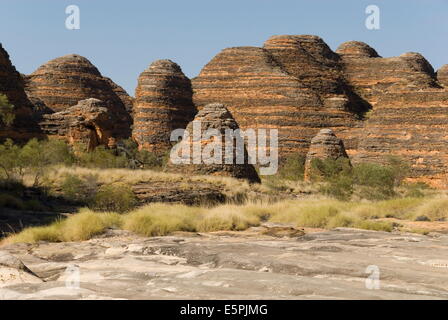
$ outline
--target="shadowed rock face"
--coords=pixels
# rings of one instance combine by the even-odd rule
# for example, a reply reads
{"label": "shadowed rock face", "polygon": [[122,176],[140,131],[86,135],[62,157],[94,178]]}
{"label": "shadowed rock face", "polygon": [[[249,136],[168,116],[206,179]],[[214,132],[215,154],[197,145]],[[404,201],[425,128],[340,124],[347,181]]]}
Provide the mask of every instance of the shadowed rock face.
{"label": "shadowed rock face", "polygon": [[[226,176],[243,179],[246,179],[251,182],[261,182],[253,165],[248,163],[248,154],[244,146],[244,164],[237,164],[236,154],[236,138],[233,139],[233,147],[230,156],[230,164],[226,164],[224,160],[226,153],[225,143],[226,141],[225,135],[227,129],[235,130],[239,128],[237,123],[234,119],[231,114],[223,104],[216,103],[207,105],[196,115],[193,121],[188,124],[186,131],[181,142],[176,147],[191,151],[189,155],[180,152],[177,154],[189,163],[183,164],[179,164],[172,162],[172,158],[167,166],[169,171],[174,172],[186,173],[192,175],[209,175]],[[212,145],[211,143],[215,142],[215,138],[205,136],[206,130],[215,130],[215,133],[221,135],[222,148],[212,150],[206,152]],[[204,154],[215,156],[215,151],[223,154],[217,158],[219,163],[207,164],[204,163]],[[201,154],[195,153],[195,149],[203,150]],[[195,132],[200,132],[201,136],[198,137],[194,136]]]}
{"label": "shadowed rock face", "polygon": [[24,141],[34,137],[40,136],[40,131],[33,116],[32,104],[28,99],[26,95],[21,77],[14,67],[11,63],[9,56],[5,49],[4,50],[0,43],[0,93],[6,95],[9,101],[14,107],[15,120],[12,125],[7,126],[0,121],[0,140],[7,138],[11,138],[15,140]]}
{"label": "shadowed rock face", "polygon": [[344,145],[341,139],[336,136],[331,129],[322,129],[311,141],[311,145],[306,157],[305,166],[305,180],[309,180],[312,168],[312,159],[331,159],[336,160],[340,158],[348,158]]}
{"label": "shadowed rock face", "polygon": [[[317,38],[286,39],[280,37],[271,39],[265,44],[265,48],[241,47],[225,49],[211,60],[192,81],[194,93],[193,98],[198,110],[208,103],[221,102],[226,105],[242,129],[273,128],[279,130],[279,154],[281,158],[293,153],[306,154],[312,137],[323,127],[332,127],[344,136],[348,129],[358,125],[356,114],[348,110],[350,105],[349,98],[342,94],[335,94],[342,91],[338,83],[338,73],[332,74],[329,66],[336,64],[334,54]],[[299,68],[294,68],[294,64],[301,61],[301,57],[306,57],[312,64],[310,76]],[[319,81],[325,81],[326,95],[315,89],[319,86]],[[304,44],[303,47],[289,49],[288,45],[297,45],[301,40]],[[327,72],[320,80],[318,76],[320,71]],[[349,142],[354,147],[356,142]],[[308,63],[302,63],[302,67]]]}
{"label": "shadowed rock face", "polygon": [[295,36],[285,35],[273,36],[264,43],[264,48],[270,52],[275,59],[287,73],[295,77],[308,87],[313,88],[319,95],[334,94],[343,94],[343,84],[342,75],[340,72],[339,58],[327,45],[320,37],[307,35],[299,35]]}
{"label": "shadowed rock face", "polygon": [[25,78],[26,89],[28,96],[32,99],[38,99],[48,108],[55,112],[62,111],[75,105],[81,100],[92,98],[98,99],[104,102],[109,110],[114,113],[117,120],[113,125],[113,135],[115,139],[128,138],[130,134],[132,120],[123,102],[120,98],[117,92],[124,96],[124,90],[116,85],[112,85],[111,80],[103,77],[95,66],[87,59],[78,55],[73,54],[54,59],[48,62],[40,67],[33,73]]}
{"label": "shadowed rock face", "polygon": [[144,149],[153,152],[165,152],[171,148],[170,136],[172,131],[179,128],[184,129],[188,123],[192,120],[196,111],[192,101],[192,93],[191,82],[183,73],[180,67],[175,63],[169,60],[159,60],[152,63],[139,77],[135,95],[133,137],[139,145],[139,149]]}
{"label": "shadowed rock face", "polygon": [[107,108],[107,104],[97,99],[90,99],[82,100],[76,105],[59,112],[44,115],[40,125],[46,134],[64,139],[71,144],[78,143],[83,143],[89,151],[100,145],[112,147],[116,142],[113,136],[113,124],[117,120],[114,114]]}
{"label": "shadowed rock face", "polygon": [[132,115],[133,109],[134,98],[128,95],[128,94],[123,88],[112,81],[113,80],[107,77],[103,78],[108,82],[112,89],[115,93],[120,99],[124,105],[127,112],[131,115]]}

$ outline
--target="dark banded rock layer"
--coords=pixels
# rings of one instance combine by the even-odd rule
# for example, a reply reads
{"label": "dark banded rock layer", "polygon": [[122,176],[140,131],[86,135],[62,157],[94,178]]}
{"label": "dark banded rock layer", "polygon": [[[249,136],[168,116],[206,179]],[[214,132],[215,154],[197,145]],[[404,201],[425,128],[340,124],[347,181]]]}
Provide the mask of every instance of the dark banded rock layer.
{"label": "dark banded rock layer", "polygon": [[23,82],[21,76],[12,64],[8,54],[4,48],[0,45],[0,93],[6,95],[10,104],[14,106],[13,110],[15,117],[14,122],[7,127],[0,118],[0,141],[9,138],[18,141],[25,141],[31,138],[40,136],[41,134],[36,120],[33,115],[32,103],[29,101],[25,92]]}
{"label": "dark banded rock layer", "polygon": [[[193,99],[199,110],[206,104],[219,101],[226,105],[242,129],[256,128],[279,129],[279,153],[281,158],[294,153],[306,155],[312,137],[323,127],[332,127],[344,137],[348,129],[358,125],[357,115],[351,111],[349,98],[341,94],[322,95],[320,91],[316,90],[319,85],[318,72],[318,65],[330,73],[329,67],[324,67],[325,63],[331,65],[334,54],[322,54],[322,65],[310,58],[314,64],[312,70],[314,76],[304,81],[298,78],[294,73],[292,66],[295,62],[287,55],[293,55],[292,50],[276,50],[276,55],[285,55],[283,62],[290,61],[290,73],[271,52],[273,44],[267,44],[270,49],[253,47],[240,47],[225,49],[212,59],[192,81],[194,93]],[[328,93],[339,92],[337,79],[328,75],[329,81],[325,81]],[[314,51],[319,52],[326,50],[320,47]],[[355,148],[356,142],[351,140],[351,145]],[[312,42],[306,45],[311,47],[316,44]],[[322,46],[318,40],[316,46]],[[310,48],[306,48],[310,52],[315,52]],[[307,76],[304,70],[303,77]]]}
{"label": "dark banded rock layer", "polygon": [[359,148],[353,156],[353,162],[373,162],[382,163],[387,160],[387,156],[392,155],[398,156],[412,166],[411,175],[412,179],[426,182],[436,187],[448,188],[448,137],[447,133],[448,123],[448,92],[441,90],[432,90],[430,91],[419,91],[383,94],[366,122],[360,139]]}
{"label": "dark banded rock layer", "polygon": [[[239,128],[237,123],[225,106],[219,103],[209,104],[202,108],[195,117],[193,121],[189,123],[181,142],[179,142],[174,148],[184,148],[190,150],[190,154],[186,155],[179,152],[178,154],[186,163],[175,163],[171,157],[167,167],[167,171],[193,175],[207,175],[226,176],[241,179],[246,179],[250,182],[261,182],[253,165],[248,163],[248,157],[246,148],[244,146],[244,163],[238,164],[236,159],[237,155],[236,138],[232,138],[233,144],[230,155],[227,154],[230,159],[229,163],[225,162],[226,152],[225,144],[226,142],[225,134],[228,129],[235,130]],[[212,137],[205,137],[204,135],[209,128],[215,130],[221,137],[222,149],[220,149],[222,154],[219,163],[205,163],[204,158],[204,153],[214,157],[214,152],[206,153],[206,148],[212,146],[216,138]],[[195,132],[200,133],[200,137],[194,136]],[[200,153],[195,153],[195,149],[200,151]]]}
{"label": "dark banded rock layer", "polygon": [[306,157],[305,166],[305,180],[309,180],[311,175],[312,167],[312,161],[315,159],[322,159],[320,160],[329,159],[336,160],[340,158],[348,158],[344,145],[343,141],[337,137],[331,129],[322,129],[311,141],[311,145]]}
{"label": "dark banded rock layer", "polygon": [[69,144],[81,143],[86,146],[87,150],[91,150],[100,145],[112,147],[116,144],[113,134],[114,124],[117,120],[114,113],[109,109],[106,103],[92,97],[91,99],[82,100],[76,105],[61,111],[55,113],[43,115],[43,120],[39,123],[45,134],[58,138],[66,140]]}
{"label": "dark banded rock layer", "polygon": [[135,93],[133,138],[137,141],[140,149],[144,149],[152,152],[163,153],[171,148],[170,136],[172,131],[179,128],[184,129],[193,118],[196,112],[192,99],[192,93],[191,82],[183,73],[180,67],[175,63],[169,60],[159,60],[154,62],[140,75]]}
{"label": "dark banded rock layer", "polygon": [[109,78],[108,77],[104,77],[104,78],[109,84],[112,89],[115,93],[120,99],[124,105],[127,112],[131,115],[132,115],[133,109],[134,98],[129,95],[122,87],[118,85]]}
{"label": "dark banded rock layer", "polygon": [[397,57],[381,58],[375,50],[363,42],[352,41],[341,44],[336,52],[341,56],[343,71],[348,83],[354,90],[358,94],[372,105],[376,103],[382,94],[390,92],[410,91],[434,88],[438,87],[433,68],[423,56],[417,53],[406,53]]}
{"label": "dark banded rock layer", "polygon": [[122,91],[115,86],[111,85],[111,80],[104,78],[95,66],[87,59],[78,55],[71,54],[50,61],[40,67],[33,73],[26,77],[26,89],[28,96],[32,99],[38,99],[44,103],[46,107],[55,112],[62,111],[75,105],[81,100],[92,98],[98,99],[104,102],[107,107],[115,116],[117,120],[113,125],[113,137],[117,140],[130,137],[132,120],[123,102],[115,91]]}
{"label": "dark banded rock layer", "polygon": [[282,35],[280,36],[274,36],[268,39],[264,44],[264,48],[269,51],[282,68],[289,74],[297,78],[300,82],[313,89],[320,95],[333,94],[343,94],[343,84],[342,75],[340,72],[339,58],[320,37],[309,35],[298,35],[294,36],[288,35]]}

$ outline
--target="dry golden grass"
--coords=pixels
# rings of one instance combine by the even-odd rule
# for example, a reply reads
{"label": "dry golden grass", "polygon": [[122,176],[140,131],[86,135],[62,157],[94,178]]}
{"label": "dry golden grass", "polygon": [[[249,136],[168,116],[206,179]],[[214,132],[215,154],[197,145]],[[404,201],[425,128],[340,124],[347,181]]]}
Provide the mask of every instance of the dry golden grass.
{"label": "dry golden grass", "polygon": [[7,238],[5,242],[35,242],[40,240],[51,241],[76,241],[87,240],[111,227],[125,229],[144,236],[163,236],[175,231],[208,232],[222,230],[244,230],[252,226],[258,226],[264,221],[292,224],[297,227],[305,227],[330,229],[338,227],[351,227],[372,230],[392,231],[395,226],[392,222],[376,219],[390,217],[411,220],[423,215],[433,221],[448,219],[448,198],[406,198],[375,202],[348,202],[325,199],[291,200],[272,203],[263,201],[253,202],[249,201],[242,205],[224,204],[212,208],[204,207],[192,207],[176,204],[154,203],[122,215],[115,213],[100,213],[84,209],[62,221],[58,221],[48,226],[42,227],[29,228]]}

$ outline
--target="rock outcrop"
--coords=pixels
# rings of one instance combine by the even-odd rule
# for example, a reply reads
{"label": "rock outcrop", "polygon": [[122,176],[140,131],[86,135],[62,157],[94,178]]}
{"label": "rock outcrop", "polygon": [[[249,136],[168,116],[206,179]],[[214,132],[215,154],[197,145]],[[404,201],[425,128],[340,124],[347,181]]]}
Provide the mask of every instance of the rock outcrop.
{"label": "rock outcrop", "polygon": [[[226,105],[242,129],[274,128],[279,130],[279,151],[280,159],[294,153],[306,155],[312,137],[323,127],[331,127],[347,141],[351,148],[355,148],[357,142],[349,138],[348,130],[359,125],[358,112],[354,111],[349,97],[343,93],[343,84],[338,70],[332,70],[331,66],[337,65],[337,57],[318,37],[294,36],[277,36],[267,41],[264,48],[250,47],[241,47],[225,49],[213,58],[192,81],[194,93],[193,99],[199,110],[206,104],[219,101]],[[317,89],[325,86],[325,90]],[[299,67],[294,67],[299,62]]]}
{"label": "rock outcrop", "polygon": [[65,139],[69,144],[81,143],[85,145],[88,150],[92,150],[96,147],[100,145],[111,147],[115,146],[116,140],[113,135],[114,123],[118,120],[113,112],[109,110],[106,103],[100,100],[91,98],[91,99],[82,100],[76,105],[59,112],[43,115],[43,120],[39,123],[45,134]]}
{"label": "rock outcrop", "polygon": [[[400,299],[448,299],[448,278],[446,274],[448,239],[446,233],[430,236],[409,233],[383,232],[345,228],[338,228],[330,231],[308,232],[303,236],[299,229],[293,228],[282,237],[278,230],[281,226],[285,231],[289,225],[273,226],[266,223],[238,232],[233,231],[205,233],[173,232],[170,236],[149,238],[118,230],[108,230],[106,234],[87,241],[51,243],[43,241],[33,244],[18,243],[5,246],[1,250],[17,257],[46,282],[36,283],[30,279],[22,280],[7,278],[0,290],[0,300],[67,299],[91,300],[96,299],[165,299],[232,300],[245,299],[257,301],[268,299],[363,299]],[[365,288],[366,270],[367,265],[379,265],[381,269],[381,286],[376,290],[369,290]],[[67,267],[76,265],[81,273],[79,290],[65,286],[65,280],[73,280],[73,273],[68,272]],[[179,318],[179,308],[170,308],[164,311],[168,319]]]}
{"label": "rock outcrop", "polygon": [[138,144],[140,149],[158,153],[163,153],[171,148],[170,136],[172,131],[179,128],[184,129],[193,118],[196,112],[192,99],[192,93],[191,82],[183,73],[180,67],[175,63],[169,60],[159,60],[152,63],[139,77],[135,95],[135,103],[133,111],[134,122],[133,133],[133,138]]}
{"label": "rock outcrop", "polygon": [[322,129],[311,141],[311,145],[306,157],[305,166],[305,180],[309,180],[311,176],[312,170],[312,161],[315,159],[322,159],[320,160],[329,159],[336,160],[340,158],[349,159],[345,149],[343,141],[336,136],[331,129]]}
{"label": "rock outcrop", "polygon": [[7,126],[0,118],[0,141],[9,138],[18,141],[25,141],[31,138],[40,136],[40,131],[35,118],[33,116],[32,104],[28,99],[24,89],[22,79],[20,75],[12,64],[8,54],[4,48],[0,45],[0,94],[6,95],[10,104],[14,106],[13,111],[15,118],[13,123]]}
{"label": "rock outcrop", "polygon": [[448,88],[448,64],[444,64],[437,72],[437,79],[442,86],[446,88]]}
{"label": "rock outcrop", "polygon": [[111,80],[104,78],[95,66],[87,59],[78,55],[73,54],[61,57],[52,60],[43,65],[30,75],[25,77],[26,92],[31,99],[38,99],[48,108],[55,112],[63,111],[75,105],[81,100],[92,98],[98,99],[104,102],[106,107],[115,115],[117,121],[113,123],[112,135],[116,140],[130,137],[132,120],[127,110],[125,105],[117,92],[124,96],[124,90],[115,85],[111,85]]}
{"label": "rock outcrop", "polygon": [[[174,148],[178,151],[176,154],[180,159],[178,164],[171,156],[167,169],[172,172],[177,172],[192,175],[206,175],[227,176],[242,179],[246,179],[250,182],[261,182],[253,165],[249,163],[247,151],[245,146],[239,150],[237,147],[237,141],[239,137],[235,136],[229,139],[232,143],[228,149],[226,147],[226,130],[236,130],[239,128],[237,123],[224,105],[219,103],[213,104],[209,104],[202,108],[195,117],[193,121],[188,124],[182,139]],[[239,151],[244,156],[243,163],[238,163]],[[207,136],[208,130],[213,130],[214,132]]]}

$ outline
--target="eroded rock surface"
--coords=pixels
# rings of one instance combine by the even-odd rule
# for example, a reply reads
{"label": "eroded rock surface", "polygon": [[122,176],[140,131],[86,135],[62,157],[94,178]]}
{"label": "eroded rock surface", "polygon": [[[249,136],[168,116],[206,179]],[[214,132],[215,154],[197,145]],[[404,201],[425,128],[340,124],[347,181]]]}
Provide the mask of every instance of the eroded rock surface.
{"label": "eroded rock surface", "polygon": [[335,129],[354,149],[356,141],[345,135],[349,129],[358,125],[358,112],[352,104],[349,96],[343,94],[343,85],[341,75],[337,67],[337,57],[320,38],[309,36],[276,36],[266,42],[264,48],[250,47],[229,48],[222,51],[211,60],[192,81],[194,93],[193,98],[198,110],[210,103],[220,102],[226,105],[242,129],[274,128],[279,130],[279,154],[282,159],[293,153],[306,155],[311,139],[321,128],[330,127]]}
{"label": "eroded rock surface", "polygon": [[86,146],[88,150],[92,150],[96,147],[100,145],[111,147],[116,144],[116,139],[114,136],[114,124],[119,120],[114,113],[109,110],[106,103],[97,99],[92,98],[90,99],[82,100],[76,105],[59,112],[43,115],[43,119],[40,123],[42,130],[48,135],[64,139],[71,144],[78,143],[82,143]]}
{"label": "eroded rock surface", "polygon": [[183,73],[180,67],[175,63],[169,60],[157,60],[150,65],[139,77],[135,97],[133,137],[139,145],[140,149],[158,153],[163,153],[167,151],[171,148],[172,144],[170,140],[171,132],[176,129],[184,129],[187,125],[194,117],[196,110],[193,104],[191,82]]}
{"label": "eroded rock surface", "polygon": [[[232,115],[223,104],[217,103],[207,105],[198,112],[193,121],[189,123],[183,136],[181,141],[175,147],[178,151],[174,153],[179,157],[179,163],[175,162],[171,156],[167,167],[167,171],[185,173],[191,175],[206,175],[225,176],[242,179],[246,179],[250,182],[260,182],[260,179],[253,165],[249,163],[247,149],[242,143],[242,148],[238,148],[237,142],[242,138],[236,136],[230,137],[231,144],[228,150],[226,147],[226,135],[229,136],[227,130],[236,130],[240,128]],[[237,162],[241,154],[243,157],[243,163]]]}
{"label": "eroded rock surface", "polygon": [[30,99],[38,99],[48,108],[54,112],[63,111],[75,105],[81,100],[93,98],[103,101],[114,115],[117,120],[113,124],[113,136],[117,139],[126,138],[130,137],[132,120],[126,108],[129,108],[129,101],[123,102],[120,96],[126,94],[116,85],[111,85],[111,80],[103,77],[96,67],[87,59],[79,55],[71,54],[51,60],[38,68],[35,72],[25,77],[25,84],[27,93]]}
{"label": "eroded rock surface", "polygon": [[[330,231],[304,234],[298,230],[287,232],[291,228],[267,225],[250,229],[244,232],[221,232],[206,234],[178,233],[172,236],[148,238],[140,237],[121,231],[111,231],[102,237],[79,243],[60,243],[18,244],[2,247],[3,251],[18,258],[44,282],[5,283],[0,292],[0,299],[255,299],[448,299],[448,263],[445,253],[448,248],[448,236],[439,234],[431,236],[370,231],[340,228]],[[372,274],[365,270],[370,266],[377,266],[379,271],[380,288],[376,290],[366,288],[366,278]],[[73,280],[69,271],[79,270],[79,289],[71,281],[66,287],[66,280]],[[273,232],[284,237],[275,236]]]}

